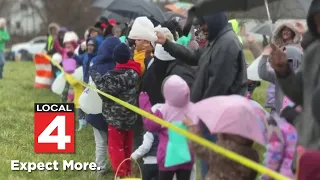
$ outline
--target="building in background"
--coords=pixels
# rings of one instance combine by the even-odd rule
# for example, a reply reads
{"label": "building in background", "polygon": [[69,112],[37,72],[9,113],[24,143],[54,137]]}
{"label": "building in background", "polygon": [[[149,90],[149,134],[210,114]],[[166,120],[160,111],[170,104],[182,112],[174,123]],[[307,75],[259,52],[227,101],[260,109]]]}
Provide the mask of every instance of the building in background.
{"label": "building in background", "polygon": [[[7,25],[8,31],[12,34],[18,34],[22,36],[26,36],[35,35],[39,33],[40,32],[42,23],[43,23],[41,17],[40,19],[39,13],[36,12],[36,8],[31,7],[29,3],[25,0],[1,0],[6,2],[4,3],[5,8],[1,8],[0,10],[1,12],[1,16],[5,17],[7,20]],[[42,8],[42,1],[40,0],[32,0],[33,4],[31,4],[39,7],[37,8]]]}

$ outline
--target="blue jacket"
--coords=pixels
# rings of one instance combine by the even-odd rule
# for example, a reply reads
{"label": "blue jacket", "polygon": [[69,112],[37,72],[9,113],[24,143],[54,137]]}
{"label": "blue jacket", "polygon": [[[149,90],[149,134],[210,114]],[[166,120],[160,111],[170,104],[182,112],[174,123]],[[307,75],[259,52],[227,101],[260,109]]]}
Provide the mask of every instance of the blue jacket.
{"label": "blue jacket", "polygon": [[[116,64],[112,57],[113,55],[113,51],[116,46],[122,42],[118,39],[120,38],[113,37],[109,37],[103,41],[98,50],[97,56],[92,59],[93,65],[89,68],[89,72],[90,70],[97,72],[101,74],[104,74],[111,70],[113,70]],[[95,115],[89,114],[87,117],[87,122],[93,126],[95,128],[99,130],[102,130],[107,132],[107,124],[105,120],[104,119],[102,114],[99,114]]]}
{"label": "blue jacket", "polygon": [[103,42],[104,41],[104,37],[100,35],[99,35],[96,37],[95,38],[97,42],[97,47],[101,47],[100,46]]}
{"label": "blue jacket", "polygon": [[93,58],[97,56],[98,47],[99,47],[98,39],[97,37],[95,38],[91,38],[95,44],[96,47],[94,52],[89,54],[88,52],[85,53],[79,56],[75,56],[75,60],[76,60],[78,65],[82,65],[83,69],[83,81],[87,83],[89,82],[89,68]]}

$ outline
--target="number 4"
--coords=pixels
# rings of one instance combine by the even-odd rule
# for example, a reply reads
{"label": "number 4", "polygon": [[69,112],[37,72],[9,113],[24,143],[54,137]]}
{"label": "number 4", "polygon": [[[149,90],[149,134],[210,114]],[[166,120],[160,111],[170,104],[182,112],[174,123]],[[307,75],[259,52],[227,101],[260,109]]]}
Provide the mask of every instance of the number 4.
{"label": "number 4", "polygon": [[[56,116],[55,118],[38,137],[38,143],[57,143],[59,151],[60,150],[65,150],[66,148],[66,143],[70,143],[71,142],[71,138],[70,136],[66,136],[65,132],[66,130],[66,117],[64,116]],[[58,128],[57,133],[57,135],[51,135],[51,133],[57,128]]]}

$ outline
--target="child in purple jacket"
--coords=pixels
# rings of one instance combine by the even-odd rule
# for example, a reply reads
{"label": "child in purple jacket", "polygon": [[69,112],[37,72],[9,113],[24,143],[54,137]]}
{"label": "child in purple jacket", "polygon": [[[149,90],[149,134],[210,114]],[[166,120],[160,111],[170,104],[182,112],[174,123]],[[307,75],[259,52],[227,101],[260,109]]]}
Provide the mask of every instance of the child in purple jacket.
{"label": "child in purple jacket", "polygon": [[[190,91],[187,83],[180,77],[176,75],[168,76],[164,81],[162,89],[163,95],[165,99],[165,104],[160,108],[156,110],[153,114],[170,122],[183,122],[184,118],[184,114],[186,111],[192,104],[190,101]],[[190,177],[194,162],[193,157],[190,162],[174,166],[169,167],[165,167],[166,150],[168,142],[168,129],[144,117],[143,118],[144,124],[147,131],[154,133],[158,133],[159,138],[159,142],[157,154],[157,159],[159,170],[159,180],[173,180],[175,174],[177,179],[178,180],[186,180],[190,179]],[[152,113],[151,108],[152,106],[150,102],[148,94],[141,92],[139,99],[139,104],[140,108]]]}

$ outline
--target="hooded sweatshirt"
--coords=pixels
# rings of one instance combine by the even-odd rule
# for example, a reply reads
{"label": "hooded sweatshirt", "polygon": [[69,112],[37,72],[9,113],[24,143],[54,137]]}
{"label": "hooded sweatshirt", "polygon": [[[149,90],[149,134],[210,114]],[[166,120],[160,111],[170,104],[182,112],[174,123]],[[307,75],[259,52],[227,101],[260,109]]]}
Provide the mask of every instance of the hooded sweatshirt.
{"label": "hooded sweatshirt", "polygon": [[87,83],[89,82],[89,69],[91,62],[92,64],[92,59],[97,56],[97,54],[99,46],[98,41],[96,36],[95,38],[91,38],[87,40],[87,44],[91,39],[94,42],[95,46],[94,52],[92,53],[85,52],[84,54],[79,56],[75,56],[75,58],[78,64],[83,66],[83,81]]}
{"label": "hooded sweatshirt", "polygon": [[[303,105],[303,110],[295,122],[295,126],[299,135],[298,144],[307,148],[320,150],[320,130],[320,119],[316,118],[312,112],[313,107],[312,100],[315,99],[314,94],[320,87],[320,69],[319,71],[320,62],[319,60],[320,54],[319,50],[320,46],[320,41],[316,39],[313,43],[308,46],[304,53],[304,61],[302,62],[302,66],[299,71],[295,73],[293,71],[285,76],[278,75],[278,81],[285,94],[294,102],[298,105]],[[320,12],[320,0],[313,0],[310,6],[307,19],[307,23],[310,31],[314,37],[318,39],[320,35],[317,31],[316,25],[314,22],[313,15]]]}
{"label": "hooded sweatshirt", "polygon": [[[214,13],[210,15],[203,17],[202,20],[205,21],[208,26],[208,38],[209,44],[203,48],[193,51],[187,48],[172,42],[168,41],[163,45],[164,49],[172,56],[191,66],[198,66],[198,72],[197,72],[194,84],[191,90],[191,101],[196,102],[206,98],[218,95],[239,94],[245,95],[247,88],[246,63],[244,57],[241,44],[237,36],[228,22],[227,17],[225,13]],[[228,72],[223,70],[228,69]]]}
{"label": "hooded sweatshirt", "polygon": [[[193,105],[190,101],[190,92],[189,88],[187,84],[183,79],[176,75],[172,75],[165,80],[163,84],[163,95],[165,99],[165,103],[160,109],[156,110],[154,114],[159,117],[169,122],[183,122],[185,113]],[[168,142],[168,129],[161,126],[161,125],[154,122],[150,120],[145,117],[143,117],[145,127],[149,132],[158,133],[159,138],[159,142],[157,156],[157,160],[160,171],[165,171],[186,170],[191,170],[194,162],[193,159],[191,162],[171,167],[165,167],[164,164],[165,164],[166,150]],[[139,104],[140,108],[151,113],[152,113],[152,107],[151,103],[148,98],[143,98],[139,97]]]}
{"label": "hooded sweatshirt", "polygon": [[[301,33],[298,31],[298,27],[296,26],[294,21],[288,21],[290,22],[283,23],[276,27],[273,34],[274,34],[274,40],[278,42],[279,46],[280,46],[295,45],[299,47],[300,47],[300,43],[302,39]],[[293,39],[286,42],[285,43],[282,39],[282,32],[285,27],[286,27],[293,31],[294,32],[294,36]]]}
{"label": "hooded sweatshirt", "polygon": [[[214,13],[201,19],[208,25],[208,44],[199,50],[193,51],[187,48],[168,41],[163,45],[164,49],[172,56],[191,66],[198,66],[198,70],[195,76],[195,79],[191,89],[190,97],[192,102],[196,102],[213,96],[234,94],[245,95],[247,91],[247,74],[245,58],[242,49],[243,48],[237,36],[228,22],[226,13]],[[202,124],[202,133],[205,138],[214,141],[215,137],[210,133],[206,127]]]}
{"label": "hooded sweatshirt", "polygon": [[[110,70],[114,69],[116,63],[113,59],[113,51],[115,47],[121,43],[119,39],[115,37],[110,37],[103,41],[103,42],[100,46],[97,53],[97,56],[90,61],[94,64],[89,68],[89,73],[93,81],[96,83],[96,76],[95,74],[102,75],[106,74]],[[88,123],[91,124],[94,128],[107,132],[107,128],[108,126],[102,114],[92,115],[94,114],[88,114],[87,119]],[[104,100],[106,100],[106,97],[102,96],[99,96]],[[93,77],[91,73],[95,73]]]}
{"label": "hooded sweatshirt", "polygon": [[[298,31],[296,26],[293,21],[288,22],[284,23],[283,23],[276,27],[276,28],[274,31],[274,40],[278,41],[280,46],[293,45],[299,47],[299,44],[302,38],[299,32]],[[270,83],[266,91],[266,98],[265,107],[268,108],[276,108],[275,105],[275,88],[276,88],[274,84]],[[282,30],[286,27],[290,29],[295,33],[294,37],[291,41],[285,42],[282,39]],[[268,68],[271,69],[268,71],[273,71],[272,67],[269,66]],[[260,54],[263,52],[261,51],[259,54]]]}
{"label": "hooded sweatshirt", "polygon": [[[281,89],[278,82],[277,83],[276,75],[273,69],[268,68],[267,65],[268,60],[268,56],[263,56],[260,62],[259,63],[258,71],[259,75],[262,79],[271,83],[275,84],[275,93],[274,91],[275,97],[275,108],[277,113],[281,113],[280,112],[283,107],[284,94]],[[302,50],[294,46],[286,46],[287,57],[291,62],[293,70],[295,71],[299,68],[302,61],[303,55]]]}

